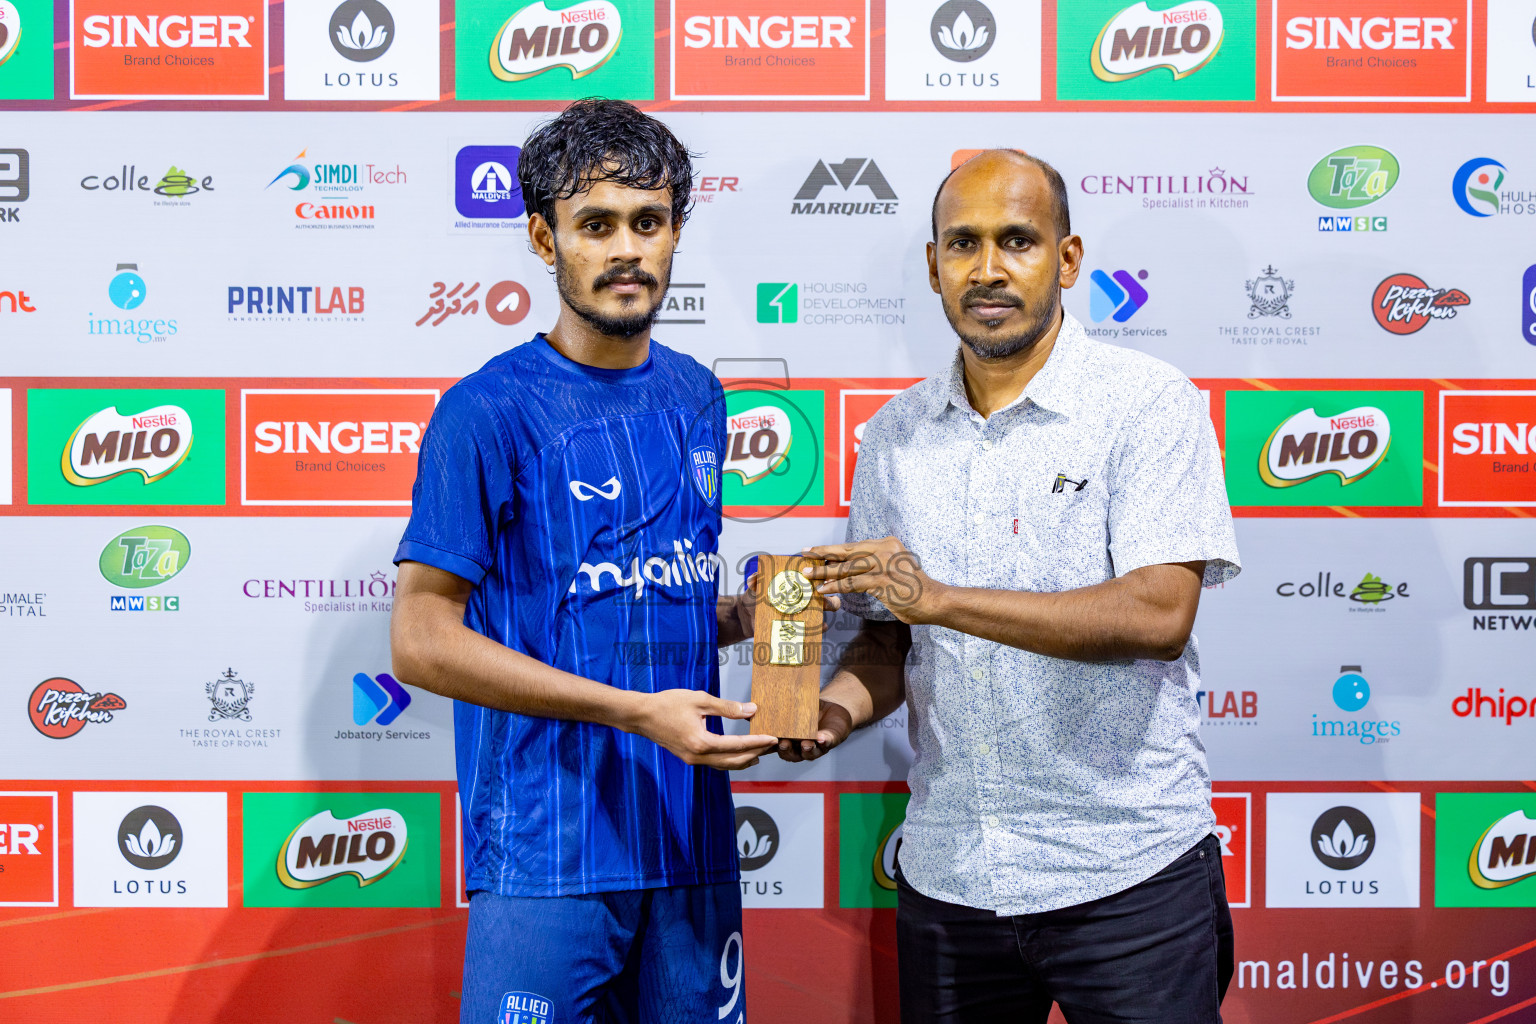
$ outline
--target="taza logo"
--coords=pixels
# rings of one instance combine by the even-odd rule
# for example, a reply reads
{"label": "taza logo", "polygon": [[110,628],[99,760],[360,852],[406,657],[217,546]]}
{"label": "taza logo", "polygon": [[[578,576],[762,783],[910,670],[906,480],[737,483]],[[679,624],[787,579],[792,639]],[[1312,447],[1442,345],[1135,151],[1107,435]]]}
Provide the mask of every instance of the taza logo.
{"label": "taza logo", "polygon": [[1265,442],[1260,455],[1259,473],[1264,482],[1273,487],[1289,487],[1331,473],[1337,475],[1342,486],[1353,483],[1375,469],[1386,457],[1391,442],[1391,429],[1386,413],[1373,406],[1362,406],[1328,417],[1318,416],[1314,407],[1295,413],[1282,422]]}
{"label": "taza logo", "polygon": [[184,462],[191,449],[193,438],[191,419],[185,409],[174,405],[162,405],[131,415],[124,415],[114,406],[100,410],[81,423],[67,441],[62,455],[61,466],[65,478],[77,486],[90,486],[133,472],[139,473],[147,485],[171,473]]}
{"label": "taza logo", "polygon": [[168,866],[182,851],[183,828],[176,817],[167,809],[154,805],[145,805],[130,811],[122,820],[117,831],[118,850],[127,862],[140,869],[157,870]]}
{"label": "taza logo", "polygon": [[1210,0],[1191,0],[1162,11],[1152,11],[1144,1],[1119,11],[1105,24],[1093,46],[1090,59],[1094,75],[1105,82],[1118,82],[1145,74],[1157,68],[1166,68],[1177,81],[1196,72],[1210,61],[1220,48],[1223,37],[1222,11]]}
{"label": "taza logo", "polygon": [[1372,296],[1372,312],[1379,325],[1390,333],[1404,335],[1417,332],[1432,320],[1453,319],[1458,309],[1471,303],[1468,294],[1456,288],[1432,288],[1416,275],[1405,273],[1398,273],[1389,276],[1378,284]]}
{"label": "taza logo", "polygon": [[88,723],[104,724],[113,721],[114,712],[126,709],[126,701],[117,694],[109,692],[88,693],[74,681],[61,677],[44,680],[31,693],[28,703],[28,712],[33,725],[41,733],[49,738],[66,739],[78,734]]}
{"label": "taza logo", "polygon": [[1398,181],[1400,166],[1395,156],[1387,150],[1373,146],[1353,146],[1338,150],[1322,158],[1309,173],[1307,187],[1310,195],[1320,204],[1335,209],[1353,209],[1374,203],[1389,193]]}
{"label": "taza logo", "polygon": [[393,16],[386,6],[376,0],[346,0],[332,14],[329,25],[329,41],[340,56],[355,62],[369,62],[384,55],[394,41],[395,27]]}
{"label": "taza logo", "polygon": [[347,875],[354,876],[359,887],[372,885],[400,864],[409,843],[405,817],[392,809],[379,808],[339,821],[329,809],[317,813],[299,824],[282,844],[277,861],[277,873],[282,885],[292,889],[310,888]]}
{"label": "taza logo", "polygon": [[543,0],[539,0],[515,12],[494,36],[490,52],[490,69],[497,78],[506,81],[520,81],[559,67],[567,68],[575,79],[591,74],[612,58],[617,51],[622,37],[622,24],[618,8],[607,0],[588,0],[557,11],[550,11]]}
{"label": "taza logo", "polygon": [[126,589],[142,589],[156,586],[171,579],[184,569],[190,558],[190,543],[184,534],[168,526],[150,525],[125,531],[106,544],[99,558],[99,570],[108,582]]}
{"label": "taza logo", "polygon": [[1343,871],[1352,870],[1363,865],[1374,854],[1376,831],[1370,818],[1354,807],[1341,805],[1325,811],[1315,821],[1311,830],[1311,848],[1318,861],[1330,868]]}

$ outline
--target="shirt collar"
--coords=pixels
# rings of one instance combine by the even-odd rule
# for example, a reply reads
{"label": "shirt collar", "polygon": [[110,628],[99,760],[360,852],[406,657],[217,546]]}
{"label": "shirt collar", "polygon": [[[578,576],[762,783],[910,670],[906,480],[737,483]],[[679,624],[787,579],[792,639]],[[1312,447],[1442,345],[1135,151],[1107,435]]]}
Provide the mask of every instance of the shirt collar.
{"label": "shirt collar", "polygon": [[[1076,411],[1080,398],[1072,384],[1071,369],[1086,334],[1080,322],[1063,309],[1063,320],[1047,362],[1031,380],[1021,396],[1004,409],[1013,408],[1027,399],[1040,407],[1069,417]],[[964,385],[963,357],[958,349],[949,367],[943,387],[937,391],[930,410],[933,417],[940,417],[951,405],[965,413],[973,412]]]}

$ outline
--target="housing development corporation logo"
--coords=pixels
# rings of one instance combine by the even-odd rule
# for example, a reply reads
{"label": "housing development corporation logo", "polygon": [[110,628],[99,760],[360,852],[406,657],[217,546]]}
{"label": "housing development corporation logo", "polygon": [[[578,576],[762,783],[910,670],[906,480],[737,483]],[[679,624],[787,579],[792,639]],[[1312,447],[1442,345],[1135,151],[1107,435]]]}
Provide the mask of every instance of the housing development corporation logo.
{"label": "housing development corporation logo", "polygon": [[1447,506],[1536,507],[1536,391],[1440,391],[1440,429],[1439,462],[1440,504]]}
{"label": "housing development corporation logo", "polygon": [[[794,196],[790,213],[797,215],[838,216],[893,215],[897,213],[898,197],[874,160],[866,157],[850,157],[835,164],[818,159]],[[837,197],[842,193],[849,193],[852,198],[866,201],[838,202]],[[832,202],[823,201],[823,193],[829,188],[834,189]]]}
{"label": "housing development corporation logo", "polygon": [[1080,0],[1057,8],[1058,99],[1251,100],[1254,96],[1255,5],[1229,0],[1197,0],[1161,5],[1120,0]]}
{"label": "housing development corporation logo", "polygon": [[672,6],[672,92],[674,99],[869,99],[869,0],[677,0]]}
{"label": "housing development corporation logo", "polygon": [[461,99],[572,99],[594,95],[633,100],[651,98],[654,90],[654,7],[646,0],[536,0],[530,4],[503,0],[463,0],[455,9],[456,65],[456,96]]}
{"label": "housing development corporation logo", "polygon": [[89,692],[72,680],[57,676],[39,683],[29,695],[27,710],[34,728],[43,735],[52,739],[68,739],[80,733],[87,724],[106,724],[114,721],[114,715],[127,707],[126,701],[116,693],[101,691]]}
{"label": "housing development corporation logo", "polygon": [[1119,12],[1105,24],[1092,50],[1091,63],[1095,75],[1105,82],[1116,82],[1139,76],[1158,68],[1168,69],[1176,81],[1199,70],[1217,54],[1223,37],[1222,9],[1209,0],[1189,0],[1170,8],[1154,12],[1142,1]]}
{"label": "housing development corporation logo", "polygon": [[1430,0],[1403,7],[1386,6],[1366,0],[1276,0],[1273,8],[1271,89],[1274,100],[1389,101],[1450,101],[1470,99],[1471,60],[1470,31],[1471,4],[1461,0]]}
{"label": "housing development corporation logo", "polygon": [[1380,327],[1393,334],[1402,335],[1416,333],[1433,320],[1447,320],[1455,318],[1459,309],[1470,304],[1471,300],[1467,293],[1457,288],[1433,288],[1416,275],[1408,273],[1395,273],[1382,280],[1372,294],[1372,312]]}
{"label": "housing development corporation logo", "polygon": [[184,4],[146,0],[71,0],[71,97],[75,99],[265,99],[267,95],[267,5],[264,0],[203,0],[190,13]]}

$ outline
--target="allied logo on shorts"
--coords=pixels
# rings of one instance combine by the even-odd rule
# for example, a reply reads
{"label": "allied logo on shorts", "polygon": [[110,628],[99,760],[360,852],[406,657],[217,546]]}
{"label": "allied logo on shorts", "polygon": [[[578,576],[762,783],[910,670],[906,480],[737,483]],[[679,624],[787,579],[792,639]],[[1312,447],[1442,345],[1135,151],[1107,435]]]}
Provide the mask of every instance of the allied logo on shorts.
{"label": "allied logo on shorts", "polygon": [[1414,334],[1433,320],[1447,320],[1455,318],[1459,308],[1469,305],[1471,300],[1467,293],[1457,288],[1438,288],[1429,286],[1418,276],[1407,273],[1396,273],[1382,280],[1374,290],[1372,298],[1372,313],[1378,323],[1384,330],[1397,335]]}
{"label": "allied logo on shorts", "polygon": [[712,508],[717,505],[720,497],[720,469],[716,452],[713,446],[702,444],[692,448],[688,456],[691,479],[695,488],[700,496]]}
{"label": "allied logo on shorts", "polygon": [[1278,426],[1264,445],[1260,463],[1260,474],[1264,482],[1274,487],[1290,487],[1326,474],[1335,474],[1343,486],[1353,483],[1372,471],[1385,459],[1391,443],[1391,424],[1385,412],[1373,406],[1361,406],[1330,416],[1319,416],[1314,407],[1292,414]]}
{"label": "allied logo on shorts", "polygon": [[148,525],[125,531],[107,543],[100,554],[99,565],[102,576],[111,584],[126,589],[143,589],[159,586],[179,574],[190,559],[190,543],[185,535],[170,526]]}
{"label": "allied logo on shorts", "polygon": [[146,484],[155,482],[178,468],[190,453],[193,442],[192,420],[186,410],[177,405],[161,405],[130,415],[123,415],[115,406],[101,410],[83,421],[67,441],[61,464],[65,479],[78,486],[90,486],[129,473],[138,473]]}
{"label": "allied logo on shorts", "polygon": [[1536,505],[1536,391],[1501,391],[1440,391],[1440,504],[1447,506],[1494,506],[1515,507]]}
{"label": "allied logo on shorts", "polygon": [[1276,0],[1273,10],[1272,49],[1272,97],[1276,100],[1336,101],[1450,101],[1470,99],[1471,57],[1469,41],[1471,5],[1463,0],[1431,0],[1410,5],[1385,5],[1367,0]]}
{"label": "allied logo on shorts", "polygon": [[585,96],[603,96],[616,99],[650,99],[654,93],[654,6],[647,0],[540,0],[528,4],[516,0],[461,0],[454,9],[457,58],[455,95],[460,99],[573,99]]}
{"label": "allied logo on shorts", "polygon": [[869,0],[677,0],[672,6],[672,94],[674,99],[869,99]]}
{"label": "allied logo on shorts", "polygon": [[39,733],[53,739],[68,739],[78,734],[88,724],[106,724],[113,721],[115,713],[127,708],[126,701],[116,693],[100,691],[89,692],[72,680],[58,677],[45,680],[34,688],[28,699],[28,714],[33,725]]}
{"label": "allied logo on shorts", "polygon": [[499,1006],[495,1024],[554,1024],[552,1001],[535,993],[522,991],[504,993]]}
{"label": "allied logo on shorts", "polygon": [[358,886],[368,886],[378,881],[399,865],[406,852],[409,836],[405,817],[389,808],[377,808],[349,818],[339,819],[328,809],[306,819],[297,826],[282,845],[277,866],[278,876],[284,886],[295,889],[309,888],[349,875],[356,879]]}
{"label": "allied logo on shorts", "polygon": [[265,0],[202,0],[189,14],[185,5],[158,0],[72,0],[71,97],[77,99],[265,99],[267,95],[267,5]]}
{"label": "allied logo on shorts", "polygon": [[1094,75],[1105,82],[1116,82],[1139,76],[1158,68],[1169,70],[1176,81],[1201,69],[1217,54],[1223,40],[1223,19],[1221,9],[1210,0],[1189,0],[1170,8],[1153,12],[1145,2],[1139,2],[1117,13],[1106,23],[1094,45],[1090,59]]}

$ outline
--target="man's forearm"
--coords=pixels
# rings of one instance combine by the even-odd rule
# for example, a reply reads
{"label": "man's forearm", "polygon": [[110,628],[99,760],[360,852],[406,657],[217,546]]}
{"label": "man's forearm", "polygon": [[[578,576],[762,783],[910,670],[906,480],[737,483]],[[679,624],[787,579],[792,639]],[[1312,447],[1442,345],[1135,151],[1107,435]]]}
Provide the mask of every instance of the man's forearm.
{"label": "man's forearm", "polygon": [[866,625],[845,650],[837,671],[821,693],[821,699],[838,704],[847,710],[855,728],[883,718],[898,709],[905,699],[904,680],[905,660],[911,644],[909,628],[899,623],[871,623]]}

